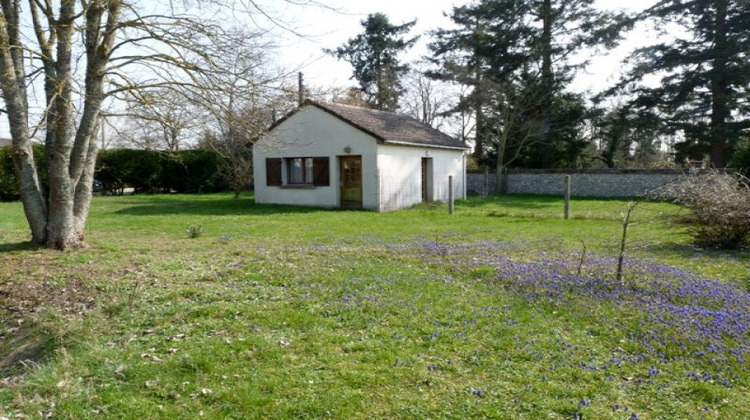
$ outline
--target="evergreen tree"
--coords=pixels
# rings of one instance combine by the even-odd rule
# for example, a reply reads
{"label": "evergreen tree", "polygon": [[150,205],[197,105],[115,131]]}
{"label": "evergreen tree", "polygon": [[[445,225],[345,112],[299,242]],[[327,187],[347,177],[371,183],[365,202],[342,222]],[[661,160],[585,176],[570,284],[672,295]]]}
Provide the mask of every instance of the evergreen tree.
{"label": "evergreen tree", "polygon": [[[435,40],[431,45],[433,61],[441,67],[433,76],[472,86],[474,91],[459,105],[475,111],[476,122],[474,154],[478,161],[488,163],[488,153],[493,147],[498,169],[507,166],[510,158],[517,159],[515,165],[529,165],[542,167],[577,165],[584,150],[581,133],[587,113],[582,98],[564,90],[577,68],[584,66],[585,62],[572,63],[572,55],[584,46],[613,46],[618,39],[621,20],[593,8],[593,0],[482,0],[476,3],[454,8],[451,17],[457,29],[434,31]],[[522,130],[523,136],[514,135],[516,128]],[[512,143],[523,138],[524,145]],[[519,101],[519,91],[525,99]],[[517,150],[522,150],[523,156],[518,156]],[[508,149],[497,151],[498,146]]]}
{"label": "evergreen tree", "polygon": [[[471,91],[458,103],[456,111],[473,112],[475,119],[473,158],[480,164],[489,166],[488,154],[493,144],[493,138],[502,133],[492,129],[493,119],[498,123],[498,107],[509,101],[518,102],[520,87],[513,78],[530,60],[528,48],[523,47],[530,43],[531,31],[523,22],[523,17],[528,11],[528,3],[522,0],[505,0],[501,1],[484,1],[454,8],[450,17],[456,27],[452,29],[437,29],[432,35],[434,40],[430,45],[433,55],[432,62],[439,66],[439,70],[429,73],[432,77],[472,87]],[[517,109],[505,108],[500,120],[507,120],[509,116],[517,117]],[[521,108],[527,108],[526,103]]]}
{"label": "evergreen tree", "polygon": [[419,37],[404,39],[403,35],[407,34],[417,20],[398,25],[391,24],[387,16],[381,13],[369,14],[361,23],[364,28],[364,32],[351,39],[345,44],[334,50],[325,50],[331,55],[349,62],[353,67],[353,78],[357,80],[366,100],[373,108],[388,111],[395,111],[398,107],[398,101],[403,91],[400,78],[408,71],[408,66],[399,62],[398,55],[413,46]]}
{"label": "evergreen tree", "polygon": [[[651,19],[661,26],[672,24],[680,25],[688,35],[638,50],[633,57],[635,64],[626,77],[609,93],[629,93],[635,97],[630,106],[635,111],[654,110],[669,133],[680,135],[684,141],[675,145],[678,161],[709,156],[712,167],[722,168],[727,165],[738,143],[744,138],[750,137],[750,100],[747,93],[750,89],[750,5],[747,0],[662,0],[642,13],[643,19]],[[646,86],[642,81],[648,75],[661,75],[661,83],[656,87]]]}
{"label": "evergreen tree", "polygon": [[603,163],[609,168],[638,167],[647,167],[662,160],[660,149],[661,144],[660,139],[664,133],[660,132],[661,125],[658,117],[652,112],[646,110],[635,113],[626,106],[620,105],[607,112],[602,109],[596,111],[596,115],[591,119],[591,125],[594,132],[593,138],[597,143],[597,152],[593,157]]}

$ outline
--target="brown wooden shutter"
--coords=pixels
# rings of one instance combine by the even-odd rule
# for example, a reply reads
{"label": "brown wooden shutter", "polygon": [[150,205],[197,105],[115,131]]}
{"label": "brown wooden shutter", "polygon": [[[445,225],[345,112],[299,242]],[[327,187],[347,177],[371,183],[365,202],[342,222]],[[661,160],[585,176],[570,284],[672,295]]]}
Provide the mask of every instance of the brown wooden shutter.
{"label": "brown wooden shutter", "polygon": [[330,186],[330,180],[329,157],[314,157],[313,160],[313,186]]}
{"label": "brown wooden shutter", "polygon": [[282,176],[281,163],[282,163],[280,158],[266,158],[266,186],[282,186]]}

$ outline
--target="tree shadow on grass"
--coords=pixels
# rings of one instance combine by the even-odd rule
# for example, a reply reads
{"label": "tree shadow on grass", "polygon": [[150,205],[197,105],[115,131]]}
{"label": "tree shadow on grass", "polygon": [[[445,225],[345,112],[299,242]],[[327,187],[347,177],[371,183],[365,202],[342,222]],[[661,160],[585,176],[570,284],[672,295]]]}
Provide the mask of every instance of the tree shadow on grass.
{"label": "tree shadow on grass", "polygon": [[7,336],[2,344],[0,342],[0,376],[5,377],[22,374],[24,372],[28,371],[28,366],[38,365],[48,358],[54,351],[57,346],[57,343],[53,336],[32,323],[26,323]]}
{"label": "tree shadow on grass", "polygon": [[137,204],[115,212],[119,214],[139,216],[167,215],[171,214],[178,215],[197,215],[220,216],[232,215],[255,216],[274,214],[310,213],[324,211],[325,209],[310,207],[263,204],[256,204],[252,199],[216,198],[193,199],[185,198],[168,199],[152,197],[148,197]]}
{"label": "tree shadow on grass", "polygon": [[37,249],[39,246],[28,241],[24,242],[12,243],[0,243],[0,253],[28,250]]}
{"label": "tree shadow on grass", "polygon": [[[471,196],[466,200],[461,200],[462,205],[468,207],[480,207],[490,205],[502,205],[511,208],[522,208],[531,209],[555,207],[562,204],[564,197],[562,193],[559,195],[542,195],[520,194],[494,194],[487,197],[476,196]],[[633,197],[590,197],[572,196],[571,200],[577,202],[612,202],[619,203],[637,200],[643,200],[643,198]]]}
{"label": "tree shadow on grass", "polygon": [[487,197],[482,197],[476,196],[470,197],[466,200],[461,200],[456,203],[465,208],[476,208],[497,206],[501,206],[507,209],[520,209],[531,210],[546,209],[559,203],[563,197],[553,196],[538,196],[511,194],[501,194],[499,195],[491,195]]}
{"label": "tree shadow on grass", "polygon": [[746,261],[750,264],[750,252],[746,250],[714,249],[710,248],[702,248],[691,244],[672,242],[664,242],[666,243],[651,244],[641,247],[640,250],[650,254],[662,254],[660,255],[670,254],[678,256],[685,259],[698,258],[724,259],[728,258],[739,261]]}

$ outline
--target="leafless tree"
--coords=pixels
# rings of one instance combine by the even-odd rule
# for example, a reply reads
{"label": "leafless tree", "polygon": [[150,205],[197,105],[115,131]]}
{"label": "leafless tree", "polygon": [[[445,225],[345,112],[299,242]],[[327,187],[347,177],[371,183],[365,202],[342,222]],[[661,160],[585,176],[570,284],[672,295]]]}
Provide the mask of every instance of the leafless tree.
{"label": "leafless tree", "polygon": [[332,88],[330,92],[332,102],[347,105],[355,106],[365,108],[369,108],[370,106],[368,102],[364,99],[362,91],[355,88]]}
{"label": "leafless tree", "polygon": [[196,103],[206,112],[207,118],[213,121],[214,129],[206,132],[200,146],[218,152],[224,159],[219,171],[234,192],[235,197],[239,197],[251,181],[252,173],[251,144],[258,139],[273,122],[276,116],[285,114],[296,106],[298,101],[296,89],[284,87],[291,75],[271,71],[267,65],[267,52],[272,47],[259,37],[255,37],[243,31],[235,30],[217,47],[221,52],[215,59],[221,71],[202,74],[196,79],[199,83],[189,89]]}
{"label": "leafless tree", "polygon": [[404,81],[405,93],[402,98],[401,103],[401,112],[414,118],[437,129],[441,129],[447,122],[447,115],[456,105],[453,100],[456,96],[447,83],[436,80],[425,75],[425,73],[417,67],[409,72],[405,77]]}
{"label": "leafless tree", "polygon": [[490,140],[493,144],[496,151],[496,187],[501,190],[503,172],[507,167],[520,157],[523,149],[540,141],[541,135],[545,129],[541,120],[528,118],[529,112],[539,105],[539,97],[528,91],[524,91],[514,82],[509,80],[499,83],[486,84],[485,88],[490,102],[495,109],[493,120],[488,125],[492,127],[493,134]]}
{"label": "leafless tree", "polygon": [[455,136],[465,143],[472,137],[475,137],[476,129],[476,120],[474,110],[469,107],[459,105],[466,103],[465,98],[471,94],[471,88],[464,85],[458,85],[457,105],[448,116],[452,120],[450,124],[455,127]]}
{"label": "leafless tree", "polygon": [[128,144],[147,149],[160,149],[174,152],[184,148],[189,142],[190,136],[195,137],[195,130],[202,125],[200,113],[195,104],[186,100],[181,91],[170,87],[160,87],[144,91],[133,91],[127,109],[122,113],[115,114],[126,119],[125,125],[129,127],[124,136]]}
{"label": "leafless tree", "polygon": [[[236,15],[243,6],[247,13],[259,12],[255,2],[207,0],[199,12],[191,11],[191,2],[166,2],[160,6],[152,2],[140,4],[135,0],[1,0],[0,5],[0,85],[6,108],[13,144],[14,167],[18,178],[24,211],[30,227],[32,242],[58,249],[83,246],[85,226],[90,205],[97,146],[94,136],[103,104],[107,98],[122,98],[134,90],[166,86],[188,86],[195,84],[198,76],[217,72],[215,45],[220,44],[226,35],[226,22],[211,21],[203,16],[220,16],[215,12],[222,7],[229,9],[222,17]],[[49,189],[43,189],[31,149],[31,139],[43,130],[45,138],[45,156]],[[38,124],[29,108],[37,102],[32,87],[38,78],[43,86],[43,113]],[[82,109],[74,107],[82,97]]]}

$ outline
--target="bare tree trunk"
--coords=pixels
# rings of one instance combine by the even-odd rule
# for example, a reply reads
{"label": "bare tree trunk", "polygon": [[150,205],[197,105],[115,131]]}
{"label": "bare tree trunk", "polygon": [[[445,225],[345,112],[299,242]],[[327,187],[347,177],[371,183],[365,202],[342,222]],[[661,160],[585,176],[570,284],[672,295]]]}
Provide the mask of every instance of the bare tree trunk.
{"label": "bare tree trunk", "polygon": [[89,212],[92,195],[92,188],[94,177],[95,168],[98,149],[95,142],[91,141],[89,147],[86,159],[86,165],[76,187],[74,212],[75,224],[74,228],[80,242],[83,243],[85,239],[84,230]]}
{"label": "bare tree trunk", "polygon": [[728,104],[731,94],[726,78],[727,56],[726,50],[727,46],[727,0],[716,0],[716,14],[714,32],[714,44],[713,48],[715,56],[713,63],[714,70],[711,77],[712,109],[710,127],[710,155],[711,165],[716,168],[726,168],[731,151],[723,129],[731,115]]}
{"label": "bare tree trunk", "polygon": [[54,135],[52,143],[45,151],[47,159],[49,190],[46,246],[62,250],[79,245],[74,230],[74,219],[73,215],[74,199],[74,186],[69,172],[71,167],[72,140],[74,133],[72,94],[72,50],[73,22],[75,11],[75,2],[64,2],[60,3],[60,15],[56,26],[57,50],[55,73],[44,75],[53,80],[57,89],[49,115],[47,129]]}
{"label": "bare tree trunk", "polygon": [[552,63],[552,32],[553,18],[552,0],[543,0],[541,12],[542,18],[541,52],[542,56],[541,79],[542,83],[541,94],[543,99],[541,109],[542,135],[542,142],[546,142],[549,138],[551,134],[551,118],[552,98],[554,86],[554,75]]}
{"label": "bare tree trunk", "polygon": [[505,163],[505,152],[507,141],[507,124],[499,136],[498,142],[496,147],[497,151],[496,166],[496,186],[495,188],[497,193],[503,193],[503,187],[502,189],[504,171]]}
{"label": "bare tree trunk", "polygon": [[[25,142],[22,135],[16,134],[13,138],[13,159],[15,171],[19,182],[21,200],[22,200],[24,212],[32,235],[31,242],[35,244],[39,244],[43,243],[46,237],[47,213],[47,207],[42,193],[42,189],[37,172],[33,154],[33,150],[27,136]],[[14,139],[20,139],[18,142]]]}
{"label": "bare tree trunk", "polygon": [[23,58],[23,50],[19,35],[19,28],[18,21],[20,9],[20,3],[12,3],[3,1],[0,20],[0,86],[3,92],[13,145],[13,157],[14,167],[19,183],[19,188],[24,210],[32,235],[32,243],[42,243],[45,239],[45,230],[47,222],[47,208],[34,160],[33,151],[30,139],[27,96]]}

